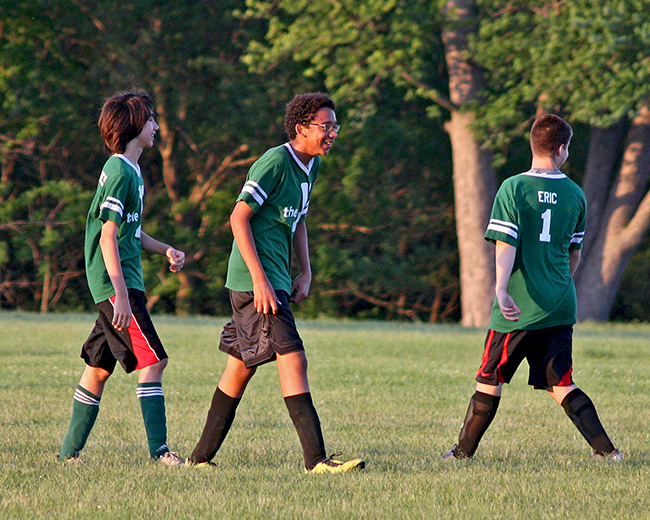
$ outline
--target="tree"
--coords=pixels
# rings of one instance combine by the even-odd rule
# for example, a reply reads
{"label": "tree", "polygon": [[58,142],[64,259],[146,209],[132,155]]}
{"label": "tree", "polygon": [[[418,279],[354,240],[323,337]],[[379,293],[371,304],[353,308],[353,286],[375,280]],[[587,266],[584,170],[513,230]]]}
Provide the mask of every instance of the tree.
{"label": "tree", "polygon": [[259,71],[276,66],[285,59],[304,63],[304,75],[322,74],[325,84],[335,97],[354,107],[350,112],[360,125],[378,110],[382,110],[382,88],[389,82],[401,88],[405,99],[424,98],[435,104],[429,107],[430,116],[447,118],[445,126],[450,138],[453,157],[453,178],[457,239],[459,248],[462,321],[464,325],[485,325],[489,319],[494,283],[494,265],[492,249],[482,239],[489,217],[491,202],[496,190],[496,178],[491,151],[482,146],[473,131],[475,116],[469,108],[479,99],[483,73],[466,55],[469,39],[477,30],[474,2],[463,0],[444,1],[443,10],[436,3],[420,1],[406,3],[398,0],[342,0],[331,2],[281,1],[249,1],[249,16],[260,16],[269,20],[266,42],[252,42],[247,60]]}
{"label": "tree", "polygon": [[2,273],[0,284],[0,305],[15,308],[35,308],[45,312],[64,298],[76,309],[90,301],[78,295],[84,291],[67,291],[71,287],[83,286],[83,223],[89,200],[80,180],[91,162],[86,152],[90,136],[86,125],[78,125],[77,113],[88,108],[87,100],[81,93],[94,85],[93,78],[85,73],[84,51],[77,43],[83,30],[62,31],[60,27],[67,27],[74,15],[56,3],[43,3],[37,7],[21,2],[1,2],[0,7],[0,247],[0,266]]}
{"label": "tree", "polygon": [[[500,2],[481,2],[484,16],[474,55],[487,72],[491,89],[487,104],[482,108],[484,134],[496,136],[492,143],[499,147],[514,133],[520,133],[523,121],[527,127],[535,113],[554,111],[565,115],[573,124],[584,123],[590,125],[589,147],[582,184],[588,199],[588,227],[583,249],[583,260],[576,275],[580,319],[607,320],[627,263],[642,241],[650,224],[650,195],[647,190],[650,173],[650,60],[647,53],[650,43],[650,35],[647,30],[650,19],[644,2],[637,0],[617,0],[596,4],[582,0],[573,2],[511,2],[505,9]],[[569,172],[577,169],[574,164],[569,164]]]}

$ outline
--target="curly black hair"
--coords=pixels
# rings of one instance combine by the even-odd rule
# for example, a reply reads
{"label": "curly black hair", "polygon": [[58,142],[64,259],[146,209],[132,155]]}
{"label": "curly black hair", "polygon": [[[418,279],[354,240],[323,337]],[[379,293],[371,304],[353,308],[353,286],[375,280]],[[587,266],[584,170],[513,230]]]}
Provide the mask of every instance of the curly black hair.
{"label": "curly black hair", "polygon": [[284,124],[285,130],[290,140],[296,139],[296,125],[299,124],[312,121],[314,116],[319,109],[324,108],[337,109],[334,101],[326,94],[318,92],[314,93],[297,94],[286,106],[285,117]]}

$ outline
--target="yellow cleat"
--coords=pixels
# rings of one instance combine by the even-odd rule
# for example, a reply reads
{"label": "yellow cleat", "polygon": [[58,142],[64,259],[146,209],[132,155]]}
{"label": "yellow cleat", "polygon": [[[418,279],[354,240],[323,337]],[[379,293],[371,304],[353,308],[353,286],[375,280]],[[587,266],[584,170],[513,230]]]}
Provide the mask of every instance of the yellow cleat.
{"label": "yellow cleat", "polygon": [[212,467],[216,467],[215,463],[211,461],[197,462],[193,462],[192,460],[188,459],[185,461],[185,465],[189,467],[200,468]]}
{"label": "yellow cleat", "polygon": [[365,468],[365,461],[359,459],[355,459],[345,462],[334,459],[330,457],[315,465],[311,470],[305,469],[306,473],[322,474],[329,473],[345,473],[354,470],[361,470]]}

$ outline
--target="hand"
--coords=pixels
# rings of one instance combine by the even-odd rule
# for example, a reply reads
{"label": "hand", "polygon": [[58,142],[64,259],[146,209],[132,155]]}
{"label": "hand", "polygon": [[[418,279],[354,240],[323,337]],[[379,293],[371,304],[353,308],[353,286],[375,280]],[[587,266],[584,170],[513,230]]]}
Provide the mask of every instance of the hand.
{"label": "hand", "polygon": [[521,310],[518,308],[513,299],[506,291],[497,291],[497,300],[500,310],[502,314],[506,320],[515,322],[519,320],[518,316],[521,314]]}
{"label": "hand", "polygon": [[115,296],[112,324],[115,329],[121,332],[128,329],[130,325],[132,312],[129,301],[128,296],[121,296],[123,297]]}
{"label": "hand", "polygon": [[305,273],[301,273],[292,281],[292,290],[289,301],[296,303],[301,301],[308,297],[309,290],[311,283],[311,276]]}
{"label": "hand", "polygon": [[277,314],[277,311],[279,303],[275,291],[268,281],[266,281],[259,283],[254,283],[253,291],[254,295],[254,304],[257,312],[265,314]]}
{"label": "hand", "polygon": [[179,250],[174,249],[173,247],[169,247],[165,253],[170,265],[169,267],[170,271],[175,273],[178,272],[183,268],[185,259],[185,253]]}

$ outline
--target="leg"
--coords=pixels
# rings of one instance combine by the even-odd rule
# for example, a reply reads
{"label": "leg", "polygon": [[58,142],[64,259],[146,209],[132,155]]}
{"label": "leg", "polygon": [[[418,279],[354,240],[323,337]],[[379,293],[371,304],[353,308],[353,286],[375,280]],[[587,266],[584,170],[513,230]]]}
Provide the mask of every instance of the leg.
{"label": "leg", "polygon": [[594,455],[604,457],[616,455],[620,456],[607,435],[598,417],[594,404],[588,396],[574,384],[567,386],[558,386],[548,387],[547,390],[553,399],[563,407],[564,411],[587,441],[594,451]]}
{"label": "leg", "polygon": [[308,362],[304,351],[299,351],[277,356],[277,365],[282,393],[285,398],[290,396],[308,393],[310,392],[307,375]]}
{"label": "leg", "polygon": [[151,383],[161,383],[163,376],[163,372],[166,367],[168,363],[168,359],[166,358],[158,362],[148,366],[141,369],[138,378],[138,384]]}
{"label": "leg", "polygon": [[85,389],[101,398],[106,382],[112,373],[102,368],[96,367],[92,367],[87,365],[79,381],[79,386]]}
{"label": "leg", "polygon": [[225,394],[234,398],[241,398],[248,383],[255,373],[256,368],[247,368],[243,361],[233,356],[229,355],[225,369],[218,384],[218,388]]}
{"label": "leg", "polygon": [[74,395],[72,414],[68,430],[64,438],[60,451],[59,460],[63,461],[78,457],[80,452],[84,447],[98,415],[100,401],[106,381],[110,376],[110,372],[104,369],[87,365]]}
{"label": "leg", "polygon": [[299,351],[277,356],[277,362],[282,392],[291,418],[300,440],[303,451],[305,469],[310,470],[327,458],[323,438],[320,421],[312,400],[307,379],[307,361],[304,351]]}
{"label": "leg", "polygon": [[250,369],[246,368],[243,362],[237,358],[229,355],[226,368],[215,391],[202,434],[188,461],[194,464],[201,464],[208,463],[216,454],[224,440],[234,420],[237,407],[248,383],[255,372],[255,368]]}
{"label": "leg", "polygon": [[483,435],[487,430],[496,414],[500,400],[502,389],[502,384],[492,385],[476,382],[476,393],[471,398],[468,408],[461,430],[458,443],[445,458],[452,458],[463,459],[473,457]]}
{"label": "leg", "polygon": [[[169,361],[165,358],[140,370],[136,394],[139,400],[147,437],[150,456],[155,459],[159,459],[167,454],[170,450],[167,444],[167,432],[165,399],[162,387],[162,380],[163,372]],[[171,465],[177,465],[177,461]]]}

